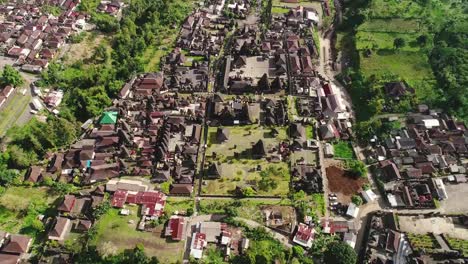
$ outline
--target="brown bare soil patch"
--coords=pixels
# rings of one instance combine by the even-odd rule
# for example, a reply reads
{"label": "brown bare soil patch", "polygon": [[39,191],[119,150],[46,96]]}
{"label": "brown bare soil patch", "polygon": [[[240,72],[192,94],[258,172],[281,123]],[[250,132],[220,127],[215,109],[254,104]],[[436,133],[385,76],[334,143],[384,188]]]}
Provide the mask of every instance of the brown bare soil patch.
{"label": "brown bare soil patch", "polygon": [[362,191],[362,185],[366,183],[368,180],[364,178],[355,178],[347,174],[344,169],[336,166],[331,166],[326,169],[326,173],[328,180],[328,187],[331,192],[341,193],[346,196],[351,196],[361,191]]}

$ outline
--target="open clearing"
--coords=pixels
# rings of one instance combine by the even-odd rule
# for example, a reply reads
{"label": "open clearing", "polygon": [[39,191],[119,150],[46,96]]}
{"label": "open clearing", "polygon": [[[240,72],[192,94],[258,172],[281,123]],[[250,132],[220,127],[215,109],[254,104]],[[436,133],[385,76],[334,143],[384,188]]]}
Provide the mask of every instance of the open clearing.
{"label": "open clearing", "polygon": [[30,103],[31,97],[29,94],[23,95],[18,92],[23,88],[17,88],[10,96],[5,104],[0,109],[0,136],[4,135],[9,128],[15,124],[17,120],[23,113],[27,108],[29,101]]}
{"label": "open clearing", "polygon": [[57,201],[58,196],[51,194],[48,188],[10,187],[0,197],[0,230],[3,230],[14,233],[18,233],[25,225],[29,218],[34,218],[36,215],[28,215],[28,208],[32,202],[35,204],[35,208],[42,210],[45,210]]}
{"label": "open clearing", "polygon": [[414,216],[405,216],[399,215],[398,219],[400,230],[410,233],[419,234],[425,234],[429,233],[440,234],[444,234],[454,238],[468,240],[468,231],[465,227],[456,225],[453,222],[452,218],[437,217],[427,218],[421,218]]}
{"label": "open clearing", "polygon": [[342,194],[344,196],[341,202],[345,202],[349,201],[351,196],[361,191],[363,184],[367,183],[368,180],[365,178],[359,178],[355,179],[347,175],[346,174],[345,170],[336,166],[333,166],[326,168],[326,173],[328,181],[328,187],[330,191],[338,194]]}
{"label": "open clearing", "polygon": [[365,76],[368,77],[372,75],[378,75],[378,76],[389,73],[395,74],[409,81],[411,80],[434,79],[427,57],[423,53],[417,52],[391,51],[385,50],[381,50],[368,57],[363,56],[361,51],[360,62],[361,68]]}
{"label": "open clearing", "polygon": [[94,32],[91,32],[86,34],[86,35],[82,41],[78,43],[74,43],[67,45],[68,51],[65,53],[67,58],[65,62],[67,64],[71,64],[79,60],[84,60],[90,58],[93,54],[97,46],[102,43],[105,44],[108,49],[110,49],[110,45],[104,35],[98,34]]}
{"label": "open clearing", "polygon": [[126,206],[132,213],[128,216],[123,216],[119,215],[119,210],[115,209],[111,209],[104,215],[100,219],[96,225],[97,234],[95,239],[91,243],[97,246],[98,251],[104,255],[109,255],[118,253],[126,249],[133,249],[139,243],[143,245],[148,256],[157,256],[161,263],[173,263],[182,259],[184,251],[184,242],[172,242],[160,236],[163,234],[163,224],[157,227],[154,232],[144,232],[135,230],[140,219],[138,213],[140,209],[136,206]]}

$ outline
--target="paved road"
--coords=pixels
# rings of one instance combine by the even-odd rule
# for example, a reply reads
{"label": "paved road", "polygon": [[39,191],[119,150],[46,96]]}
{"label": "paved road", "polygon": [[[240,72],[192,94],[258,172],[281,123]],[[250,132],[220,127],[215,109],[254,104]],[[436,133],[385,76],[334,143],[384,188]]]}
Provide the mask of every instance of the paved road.
{"label": "paved road", "polygon": [[328,179],[326,175],[326,169],[324,151],[324,142],[319,142],[319,159],[321,172],[322,178],[323,191],[325,207],[325,218],[329,218],[330,214],[329,209],[329,203],[328,194],[329,196],[328,187]]}

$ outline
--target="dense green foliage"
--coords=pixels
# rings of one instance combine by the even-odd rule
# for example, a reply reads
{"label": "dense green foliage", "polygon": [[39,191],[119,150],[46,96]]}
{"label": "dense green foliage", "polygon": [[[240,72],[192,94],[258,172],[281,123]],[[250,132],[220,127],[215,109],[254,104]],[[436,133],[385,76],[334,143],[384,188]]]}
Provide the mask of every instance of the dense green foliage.
{"label": "dense green foliage", "polygon": [[2,161],[7,164],[12,168],[21,169],[25,169],[42,157],[48,149],[54,149],[69,144],[75,140],[78,132],[75,124],[63,118],[59,118],[50,116],[45,124],[35,119],[31,120],[28,124],[22,127],[14,127],[7,133],[10,140],[6,153],[7,154]]}
{"label": "dense green foliage", "polygon": [[347,160],[345,163],[346,169],[353,175],[351,176],[360,177],[367,177],[367,170],[366,166],[362,161],[356,160]]}
{"label": "dense green foliage", "polygon": [[431,54],[430,59],[435,75],[438,80],[439,84],[444,91],[445,97],[444,103],[445,109],[449,110],[453,113],[466,120],[468,119],[468,25],[467,20],[463,21],[456,21],[449,23],[436,35],[434,40],[436,44]]}
{"label": "dense green foliage", "polygon": [[17,87],[21,86],[24,82],[24,81],[19,72],[11,66],[10,65],[6,65],[3,70],[1,78],[1,81],[2,85],[13,85],[11,86]]}
{"label": "dense green foliage", "polygon": [[355,264],[357,261],[357,256],[353,248],[343,242],[336,242],[329,244],[327,249],[325,250],[324,255],[324,262],[327,264]]}
{"label": "dense green foliage", "polygon": [[362,205],[363,201],[364,200],[360,197],[362,196],[357,195],[353,195],[351,198],[351,201],[358,206]]}

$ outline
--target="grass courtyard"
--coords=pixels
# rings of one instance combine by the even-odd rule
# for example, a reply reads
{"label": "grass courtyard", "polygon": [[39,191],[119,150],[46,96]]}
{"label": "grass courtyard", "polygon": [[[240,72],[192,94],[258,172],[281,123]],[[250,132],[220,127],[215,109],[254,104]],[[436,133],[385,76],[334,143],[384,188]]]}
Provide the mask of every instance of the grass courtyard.
{"label": "grass courtyard", "polygon": [[100,219],[96,224],[97,234],[91,243],[96,246],[101,255],[112,255],[120,252],[126,249],[133,249],[138,243],[144,246],[146,254],[150,256],[156,256],[161,263],[173,263],[182,260],[184,251],[184,241],[176,242],[168,241],[162,236],[163,232],[163,225],[158,226],[154,232],[146,232],[138,231],[136,228],[140,219],[138,206],[129,206],[125,207],[131,210],[131,214],[127,216],[119,215],[119,210],[112,208],[104,215]]}
{"label": "grass courtyard", "polygon": [[[214,180],[206,180],[202,188],[202,192],[206,194],[229,195],[234,195],[237,186],[241,187],[246,186],[257,187],[257,195],[286,195],[289,191],[290,174],[288,164],[283,161],[273,163],[268,161],[264,158],[258,159],[253,159],[251,151],[252,146],[261,139],[264,143],[267,150],[278,147],[278,144],[288,140],[287,131],[285,127],[276,127],[277,135],[273,137],[272,129],[256,125],[249,126],[240,126],[226,127],[229,131],[228,141],[222,143],[216,142],[216,127],[210,127],[208,133],[208,147],[206,151],[205,169],[209,163],[214,162],[218,163],[220,168],[221,178]],[[259,165],[262,170],[257,170]],[[268,182],[272,184],[261,184]],[[216,157],[212,154],[216,152]]]}
{"label": "grass courtyard", "polygon": [[354,157],[354,153],[352,147],[350,143],[345,141],[338,141],[340,142],[333,143],[334,152],[334,156],[337,158],[346,159],[353,159]]}
{"label": "grass courtyard", "polygon": [[[15,90],[10,96],[8,100],[0,109],[0,136],[4,135],[11,126],[13,126],[20,117],[26,110],[27,106],[31,99],[31,95],[23,95]],[[17,88],[18,91],[23,88]]]}

